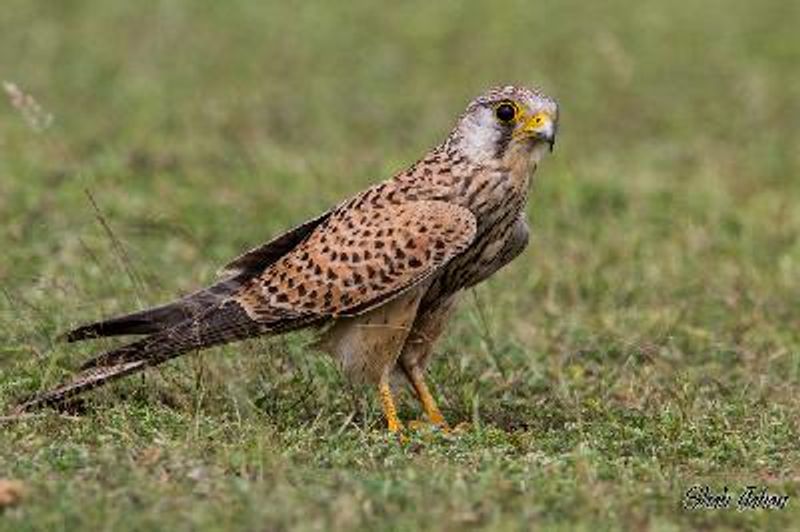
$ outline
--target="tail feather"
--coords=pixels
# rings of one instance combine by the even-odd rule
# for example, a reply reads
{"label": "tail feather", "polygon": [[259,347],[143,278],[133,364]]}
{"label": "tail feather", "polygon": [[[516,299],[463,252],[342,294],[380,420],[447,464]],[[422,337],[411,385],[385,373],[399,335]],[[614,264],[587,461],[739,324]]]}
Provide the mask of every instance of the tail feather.
{"label": "tail feather", "polygon": [[82,326],[68,332],[64,336],[68,342],[72,342],[101,337],[127,335],[137,335],[154,334],[175,327],[188,320],[196,319],[211,309],[218,306],[243,285],[246,279],[244,275],[238,275],[219,282],[207,288],[188,295],[171,303],[110,319]]}
{"label": "tail feather", "polygon": [[66,404],[69,399],[81,393],[100,386],[109,382],[142,370],[146,365],[144,359],[108,367],[92,368],[79,373],[66,382],[52,389],[29,398],[25,399],[16,405],[13,412],[17,415],[49,406],[57,407]]}
{"label": "tail feather", "polygon": [[66,333],[63,338],[70,343],[88,339],[111,336],[151,334],[158,331],[159,324],[155,318],[145,312],[128,315],[82,326]]}
{"label": "tail feather", "polygon": [[236,303],[228,303],[211,310],[196,320],[188,320],[176,326],[107,352],[85,363],[77,375],[60,386],[21,402],[16,408],[16,412],[30,411],[43,407],[64,404],[69,398],[117,379],[162,363],[190,351],[240,340],[266,332],[258,323],[254,321]]}
{"label": "tail feather", "polygon": [[249,316],[237,303],[229,302],[209,310],[204,314],[195,319],[186,320],[178,325],[158,332],[136,342],[102,354],[84,363],[79,369],[83,370],[95,367],[110,366],[137,360],[143,357],[153,360],[157,360],[166,355],[168,359],[186,352],[244,339],[261,334],[264,330],[263,326],[253,320]]}

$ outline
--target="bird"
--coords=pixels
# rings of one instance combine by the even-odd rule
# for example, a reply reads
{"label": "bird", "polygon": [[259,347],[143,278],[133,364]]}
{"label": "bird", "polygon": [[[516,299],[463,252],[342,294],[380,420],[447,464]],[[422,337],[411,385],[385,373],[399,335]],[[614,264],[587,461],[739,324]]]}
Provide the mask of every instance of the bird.
{"label": "bird", "polygon": [[389,432],[402,433],[406,428],[396,412],[397,381],[407,384],[420,403],[429,424],[447,431],[449,427],[424,378],[435,346],[464,291],[487,279],[518,256],[528,244],[529,232],[525,211],[533,175],[545,155],[554,150],[560,110],[556,101],[538,89],[506,85],[491,88],[470,102],[447,137],[406,170],[373,185],[318,216],[235,258],[222,269],[216,283],[164,305],[78,327],[65,335],[68,342],[113,336],[134,336],[139,338],[86,361],[71,378],[51,389],[16,403],[15,412],[24,413],[46,407],[65,407],[81,393],[193,351],[265,335],[276,335],[308,328],[315,330],[317,347],[333,357],[349,381],[375,387]]}

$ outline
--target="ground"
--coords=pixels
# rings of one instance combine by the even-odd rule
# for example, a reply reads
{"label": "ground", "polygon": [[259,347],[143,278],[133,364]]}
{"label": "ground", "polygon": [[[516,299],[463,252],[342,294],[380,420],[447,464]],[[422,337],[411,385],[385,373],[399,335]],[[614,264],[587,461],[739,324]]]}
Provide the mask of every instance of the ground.
{"label": "ground", "polygon": [[[496,82],[537,83],[561,102],[562,129],[556,150],[538,172],[529,209],[533,238],[529,250],[490,282],[467,294],[431,369],[433,387],[450,422],[470,421],[470,429],[454,435],[420,431],[401,443],[385,433],[376,399],[347,386],[329,361],[311,350],[308,335],[255,341],[196,354],[97,393],[82,416],[44,415],[0,427],[0,478],[6,481],[0,529],[384,529],[780,529],[800,521],[800,89],[798,81],[800,3],[782,1],[444,2],[409,2],[388,11],[370,2],[330,3],[93,0],[62,2],[6,0],[0,14],[0,76],[35,98],[41,108],[3,97],[0,107],[0,406],[55,382],[110,342],[65,346],[57,335],[80,323],[170,299],[213,280],[216,268],[237,254],[409,164],[445,136],[468,100]],[[695,485],[738,494],[751,484],[791,498],[783,510],[683,509],[682,498]],[[406,400],[401,413],[407,419],[420,415],[416,405]]]}

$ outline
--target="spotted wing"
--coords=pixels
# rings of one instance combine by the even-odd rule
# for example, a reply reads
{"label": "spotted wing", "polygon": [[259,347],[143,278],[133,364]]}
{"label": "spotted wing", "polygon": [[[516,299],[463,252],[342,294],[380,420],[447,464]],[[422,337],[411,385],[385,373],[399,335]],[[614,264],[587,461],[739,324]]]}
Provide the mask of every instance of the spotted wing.
{"label": "spotted wing", "polygon": [[476,235],[476,219],[468,209],[442,201],[414,201],[401,204],[374,204],[367,206],[346,206],[336,211],[301,244],[271,266],[243,291],[234,297],[254,320],[271,323],[310,316],[331,317],[358,314],[383,303],[427,278],[469,247]]}
{"label": "spotted wing", "polygon": [[194,319],[221,305],[233,294],[239,291],[254,277],[261,273],[282,256],[288,253],[308,236],[331,215],[331,211],[312,219],[260,246],[252,249],[241,255],[226,265],[220,273],[224,278],[211,286],[188,295],[176,301],[163,305],[81,326],[63,336],[70,342],[105,336],[153,334],[177,326],[185,321]]}

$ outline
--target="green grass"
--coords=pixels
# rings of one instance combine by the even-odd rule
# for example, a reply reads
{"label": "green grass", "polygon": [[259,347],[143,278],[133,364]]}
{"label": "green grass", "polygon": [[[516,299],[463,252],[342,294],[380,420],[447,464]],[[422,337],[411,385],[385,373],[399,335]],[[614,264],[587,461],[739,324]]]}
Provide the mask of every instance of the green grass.
{"label": "green grass", "polygon": [[[0,406],[57,381],[110,342],[70,346],[56,342],[57,334],[76,324],[163,301],[209,282],[224,261],[414,161],[445,135],[468,100],[490,85],[510,81],[540,85],[562,103],[562,130],[557,148],[538,173],[529,212],[534,237],[528,251],[490,282],[467,294],[431,368],[433,386],[450,421],[471,421],[472,429],[456,437],[422,432],[402,444],[387,436],[373,395],[348,388],[330,361],[310,351],[303,335],[244,343],[191,356],[96,393],[86,415],[70,418],[51,415],[0,425],[0,476],[24,481],[28,494],[19,506],[0,510],[0,530],[267,529],[643,529],[781,529],[800,523],[800,86],[798,82],[800,3],[780,1],[455,2],[410,2],[389,11],[370,2],[328,3],[64,1],[6,0],[0,10],[0,77],[30,92],[55,119],[46,130],[32,129],[18,110],[0,100]],[[752,483],[792,497],[784,511],[683,510],[681,496],[695,483],[737,491]],[[125,252],[120,252],[99,223],[88,190]],[[419,416],[415,403],[403,402],[404,418]]]}

